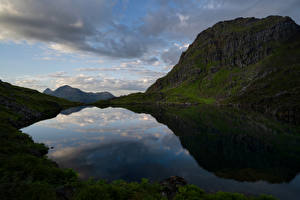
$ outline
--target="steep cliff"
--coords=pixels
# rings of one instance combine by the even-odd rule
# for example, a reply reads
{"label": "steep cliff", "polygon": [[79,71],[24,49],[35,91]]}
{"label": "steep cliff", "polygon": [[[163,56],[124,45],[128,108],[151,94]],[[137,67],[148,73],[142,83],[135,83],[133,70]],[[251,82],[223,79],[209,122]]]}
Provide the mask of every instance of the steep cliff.
{"label": "steep cliff", "polygon": [[300,27],[290,17],[271,16],[262,19],[250,18],[239,18],[228,21],[220,22],[200,33],[195,40],[181,56],[179,61],[165,77],[159,79],[146,91],[146,95],[152,95],[159,92],[164,98],[159,100],[165,102],[207,102],[209,103],[216,102],[220,104],[231,104],[237,106],[250,107],[259,111],[277,116],[288,121],[299,121],[300,95]]}

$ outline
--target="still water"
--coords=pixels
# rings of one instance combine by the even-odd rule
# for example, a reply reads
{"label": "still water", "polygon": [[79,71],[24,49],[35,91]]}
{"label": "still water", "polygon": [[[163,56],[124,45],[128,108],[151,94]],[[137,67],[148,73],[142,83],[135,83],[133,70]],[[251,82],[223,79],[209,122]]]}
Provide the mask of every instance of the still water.
{"label": "still water", "polygon": [[110,180],[123,179],[129,181],[138,181],[142,178],[147,178],[154,181],[159,181],[165,178],[175,175],[183,177],[190,183],[195,184],[207,191],[216,192],[214,191],[242,192],[248,194],[260,194],[264,193],[271,194],[281,199],[299,200],[300,194],[300,138],[297,134],[298,129],[292,129],[288,126],[279,125],[275,122],[270,122],[259,116],[250,116],[227,110],[222,112],[210,108],[206,109],[200,108],[133,108],[129,110],[124,108],[115,108],[79,107],[64,111],[55,118],[39,122],[21,130],[31,135],[34,141],[43,143],[52,148],[49,151],[48,156],[58,163],[60,167],[73,168],[83,180],[92,177]]}

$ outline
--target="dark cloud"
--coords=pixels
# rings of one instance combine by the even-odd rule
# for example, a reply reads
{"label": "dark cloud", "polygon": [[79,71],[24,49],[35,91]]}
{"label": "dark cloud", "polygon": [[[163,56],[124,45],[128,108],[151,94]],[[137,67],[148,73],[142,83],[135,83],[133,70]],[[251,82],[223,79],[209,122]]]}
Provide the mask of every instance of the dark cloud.
{"label": "dark cloud", "polygon": [[161,57],[164,62],[169,65],[174,65],[178,62],[180,55],[182,52],[181,50],[175,47],[173,47],[171,48],[166,51],[162,53]]}
{"label": "dark cloud", "polygon": [[4,0],[0,0],[1,7],[0,10],[0,25],[1,29],[0,34],[0,38],[17,39],[21,39],[46,42],[51,44],[51,47],[57,50],[69,52],[75,51],[90,52],[100,55],[124,58],[132,58],[141,57],[147,51],[148,47],[159,42],[159,39],[149,38],[145,38],[133,29],[123,24],[118,24],[112,10],[114,4],[107,0],[90,0],[86,2],[78,0],[66,0],[62,1],[58,0],[49,1],[31,0],[32,1],[20,0],[10,1]]}
{"label": "dark cloud", "polygon": [[160,60],[156,57],[152,57],[148,58],[145,58],[141,60],[145,62],[145,64],[151,65],[154,64]]}
{"label": "dark cloud", "polygon": [[180,46],[180,45],[176,43],[168,49],[164,51],[161,55],[161,59],[168,65],[175,65],[179,60],[181,53],[187,49],[188,45],[189,44],[185,44]]}
{"label": "dark cloud", "polygon": [[[113,9],[117,2],[106,0],[54,0],[50,1],[40,0],[0,0],[0,39],[9,39],[37,41],[41,41],[49,44],[51,48],[61,51],[70,52],[78,51],[83,52],[93,53],[98,55],[119,58],[144,58],[146,54],[150,57],[143,61],[147,64],[152,64],[157,61],[157,57],[161,57],[167,64],[174,64],[180,54],[177,49],[171,49],[174,41],[181,43],[190,43],[196,36],[199,32],[208,27],[221,20],[225,20],[243,16],[264,17],[270,15],[289,15],[298,22],[300,21],[300,0],[255,0],[251,1],[235,0],[153,0],[153,9],[149,9],[141,18],[137,19],[139,23],[130,26],[123,23],[120,17],[124,9],[126,9],[131,2],[123,1],[121,10]],[[162,55],[155,54],[151,55],[155,48],[161,51]],[[170,49],[166,52],[161,50],[166,48]]]}

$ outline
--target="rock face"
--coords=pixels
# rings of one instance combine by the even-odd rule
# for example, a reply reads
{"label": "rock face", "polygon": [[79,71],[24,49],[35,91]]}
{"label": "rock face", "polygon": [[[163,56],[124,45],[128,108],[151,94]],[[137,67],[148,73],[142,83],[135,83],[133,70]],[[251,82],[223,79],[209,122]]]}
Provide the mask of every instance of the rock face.
{"label": "rock face", "polygon": [[86,103],[92,103],[101,100],[107,100],[113,98],[115,96],[108,92],[90,93],[88,93],[84,92],[79,89],[70,87],[71,86],[66,85],[61,87],[60,87],[53,91],[51,89],[47,88],[43,93],[54,96],[66,99],[72,101]]}
{"label": "rock face", "polygon": [[172,176],[160,182],[160,184],[162,187],[162,195],[168,199],[173,199],[178,191],[179,187],[181,187],[187,185],[187,181],[183,178],[178,176]]}
{"label": "rock face", "polygon": [[179,61],[166,76],[157,80],[146,92],[147,94],[163,92],[167,99],[173,100],[180,98],[186,101],[193,101],[190,97],[211,98],[222,104],[231,104],[241,106],[248,106],[260,111],[279,116],[289,116],[288,121],[292,120],[299,119],[298,113],[300,104],[295,101],[299,99],[300,87],[299,77],[300,69],[300,27],[290,17],[271,16],[262,19],[250,18],[239,18],[228,21],[220,22],[200,33],[195,40],[181,56]]}

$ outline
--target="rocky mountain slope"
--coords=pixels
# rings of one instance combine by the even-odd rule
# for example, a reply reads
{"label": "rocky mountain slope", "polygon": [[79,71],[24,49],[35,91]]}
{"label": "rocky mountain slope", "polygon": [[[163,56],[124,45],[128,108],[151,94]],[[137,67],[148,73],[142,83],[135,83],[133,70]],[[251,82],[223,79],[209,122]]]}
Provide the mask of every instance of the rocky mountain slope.
{"label": "rocky mountain slope", "polygon": [[287,121],[299,121],[300,99],[300,26],[295,23],[290,17],[270,16],[262,19],[250,18],[238,18],[233,20],[220,22],[200,33],[195,40],[181,56],[179,61],[166,76],[157,80],[146,92],[145,96],[160,96],[156,100],[160,102],[172,102],[195,103],[200,102],[209,103],[228,104],[236,106],[249,107],[258,111],[276,116]]}
{"label": "rocky mountain slope", "polygon": [[86,103],[92,103],[101,100],[107,100],[113,98],[115,96],[108,92],[104,92],[94,93],[89,92],[89,93],[84,92],[79,89],[70,87],[71,86],[66,85],[61,87],[60,87],[53,91],[51,89],[47,88],[43,93],[54,96],[66,99],[72,101]]}

